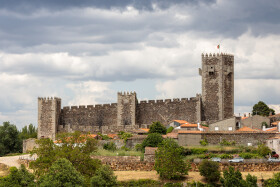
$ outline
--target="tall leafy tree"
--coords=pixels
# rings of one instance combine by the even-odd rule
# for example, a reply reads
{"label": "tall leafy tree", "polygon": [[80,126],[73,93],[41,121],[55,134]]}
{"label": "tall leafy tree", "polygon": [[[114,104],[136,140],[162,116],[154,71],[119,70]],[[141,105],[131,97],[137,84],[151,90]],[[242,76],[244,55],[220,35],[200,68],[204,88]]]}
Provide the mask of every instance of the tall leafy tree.
{"label": "tall leafy tree", "polygon": [[147,138],[144,139],[141,145],[141,148],[144,153],[145,147],[158,147],[159,144],[163,142],[163,138],[161,134],[157,133],[151,133],[153,134],[148,134]]}
{"label": "tall leafy tree", "polygon": [[275,111],[267,106],[263,101],[259,101],[258,103],[253,106],[252,114],[254,115],[269,116],[270,112],[273,116],[275,113]]}
{"label": "tall leafy tree", "polygon": [[20,133],[20,138],[23,139],[33,138],[37,138],[37,129],[33,124],[29,124],[27,127],[27,125],[23,127]]}
{"label": "tall leafy tree", "polygon": [[151,126],[150,125],[149,133],[153,133],[166,134],[167,130],[166,127],[159,122],[157,121],[158,122],[153,122]]}
{"label": "tall leafy tree", "polygon": [[201,176],[204,176],[207,181],[211,183],[215,183],[219,181],[220,177],[219,164],[218,162],[215,162],[207,160],[203,160],[201,164],[199,166],[199,171]]}
{"label": "tall leafy tree", "polygon": [[93,159],[91,157],[92,152],[96,151],[97,147],[97,141],[88,135],[82,135],[79,131],[74,133],[64,133],[59,135],[57,139],[57,145],[52,140],[48,139],[41,139],[37,140],[38,148],[36,148],[30,153],[37,154],[38,158],[34,161],[30,163],[30,168],[34,169],[35,175],[39,177],[43,175],[48,172],[52,164],[57,160],[61,158],[65,158],[71,162],[78,172],[85,176],[89,182],[90,177],[94,176],[95,172],[100,166],[101,164],[99,160]]}
{"label": "tall leafy tree", "polygon": [[91,186],[94,187],[98,186],[111,187],[117,186],[117,178],[114,174],[112,170],[109,166],[105,165],[101,167],[96,171],[96,172],[95,176],[91,178]]}
{"label": "tall leafy tree", "polygon": [[64,158],[61,158],[54,162],[47,173],[39,179],[38,183],[40,187],[48,187],[52,186],[61,187],[66,187],[71,186],[82,187],[84,183],[84,178],[73,166],[71,162]]}
{"label": "tall leafy tree", "polygon": [[4,125],[0,126],[0,156],[2,156],[9,153],[15,153],[22,152],[22,141],[19,136],[19,132],[17,129],[17,127],[9,122],[3,122],[3,124]]}
{"label": "tall leafy tree", "polygon": [[187,175],[190,168],[188,164],[184,161],[184,157],[182,153],[183,152],[183,148],[178,145],[179,144],[172,139],[168,138],[167,137],[160,145],[157,150],[155,156],[155,169],[162,179],[178,179],[182,177],[183,175]]}

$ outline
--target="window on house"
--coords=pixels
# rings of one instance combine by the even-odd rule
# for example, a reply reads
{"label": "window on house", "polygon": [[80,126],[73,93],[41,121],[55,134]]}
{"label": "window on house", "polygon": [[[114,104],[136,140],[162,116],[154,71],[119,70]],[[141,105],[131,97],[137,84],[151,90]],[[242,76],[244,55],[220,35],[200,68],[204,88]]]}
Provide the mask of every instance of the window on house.
{"label": "window on house", "polygon": [[231,131],[234,129],[232,127],[228,127],[228,130]]}
{"label": "window on house", "polygon": [[215,131],[218,131],[219,129],[219,127],[215,127]]}

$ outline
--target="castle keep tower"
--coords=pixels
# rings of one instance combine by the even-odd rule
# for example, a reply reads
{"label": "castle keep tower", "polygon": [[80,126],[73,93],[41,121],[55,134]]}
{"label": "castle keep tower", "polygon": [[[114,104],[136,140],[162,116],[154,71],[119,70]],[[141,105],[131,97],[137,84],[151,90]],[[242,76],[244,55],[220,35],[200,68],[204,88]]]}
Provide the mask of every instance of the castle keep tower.
{"label": "castle keep tower", "polygon": [[234,56],[227,54],[213,54],[202,54],[202,69],[199,69],[199,73],[202,77],[202,121],[213,122],[218,120],[222,120],[233,116],[234,112]]}
{"label": "castle keep tower", "polygon": [[61,100],[62,99],[54,97],[56,98],[38,98],[38,138],[44,137],[45,138],[49,138],[53,140],[55,140],[55,136],[57,132],[57,128],[59,123],[59,119],[61,110]]}
{"label": "castle keep tower", "polygon": [[136,93],[134,92],[130,92],[125,93],[118,93],[118,97],[117,116],[117,126],[137,125],[136,124],[136,106],[138,102],[137,100]]}

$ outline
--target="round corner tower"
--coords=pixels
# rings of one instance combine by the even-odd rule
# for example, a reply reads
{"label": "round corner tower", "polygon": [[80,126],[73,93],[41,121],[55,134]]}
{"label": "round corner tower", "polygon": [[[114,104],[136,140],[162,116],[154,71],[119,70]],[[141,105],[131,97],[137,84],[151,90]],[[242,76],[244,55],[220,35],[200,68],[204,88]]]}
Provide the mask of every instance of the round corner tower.
{"label": "round corner tower", "polygon": [[221,120],[232,117],[234,113],[234,56],[227,54],[213,54],[202,54],[202,69],[200,69],[200,74],[202,77],[202,121],[207,121],[211,123],[216,121]]}

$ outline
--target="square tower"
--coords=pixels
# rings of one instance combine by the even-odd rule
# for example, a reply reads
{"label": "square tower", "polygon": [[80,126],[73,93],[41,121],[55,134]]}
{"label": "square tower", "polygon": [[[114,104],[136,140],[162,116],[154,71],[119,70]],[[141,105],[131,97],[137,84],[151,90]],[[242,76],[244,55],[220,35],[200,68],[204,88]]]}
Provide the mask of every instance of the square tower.
{"label": "square tower", "polygon": [[117,126],[137,125],[136,124],[136,106],[138,102],[137,99],[136,93],[134,92],[130,92],[125,93],[118,93],[118,97],[117,116]]}
{"label": "square tower", "polygon": [[227,54],[213,54],[202,54],[202,69],[199,69],[199,73],[202,77],[202,121],[206,121],[210,123],[232,117],[234,113],[234,56]]}

